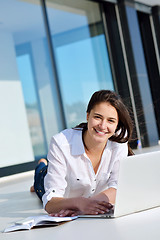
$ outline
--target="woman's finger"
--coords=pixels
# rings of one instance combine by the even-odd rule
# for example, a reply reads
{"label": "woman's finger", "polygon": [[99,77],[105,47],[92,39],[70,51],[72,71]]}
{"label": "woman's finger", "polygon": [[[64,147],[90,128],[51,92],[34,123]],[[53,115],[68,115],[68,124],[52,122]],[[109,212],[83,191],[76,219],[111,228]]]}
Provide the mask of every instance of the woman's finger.
{"label": "woman's finger", "polygon": [[60,212],[59,216],[62,217],[69,216],[74,212],[71,210],[67,210],[69,209],[65,210],[62,212]]}
{"label": "woman's finger", "polygon": [[100,204],[101,205],[105,206],[109,209],[113,208],[113,205],[111,203],[103,201],[101,201]]}

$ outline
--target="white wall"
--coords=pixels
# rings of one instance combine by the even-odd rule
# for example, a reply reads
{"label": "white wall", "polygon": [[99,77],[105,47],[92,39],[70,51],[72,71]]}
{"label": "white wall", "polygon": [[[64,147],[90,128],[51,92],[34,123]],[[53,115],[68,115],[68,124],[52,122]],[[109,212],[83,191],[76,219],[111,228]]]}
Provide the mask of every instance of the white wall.
{"label": "white wall", "polygon": [[27,120],[22,92],[21,83],[18,81],[0,81],[0,167],[26,162],[34,160],[34,157],[32,147]]}
{"label": "white wall", "polygon": [[0,81],[0,167],[1,167],[32,161],[34,158],[31,141],[27,119],[22,91],[21,83],[19,79],[17,68],[15,49],[14,42],[13,38],[11,33],[6,31],[1,31],[0,34]]}

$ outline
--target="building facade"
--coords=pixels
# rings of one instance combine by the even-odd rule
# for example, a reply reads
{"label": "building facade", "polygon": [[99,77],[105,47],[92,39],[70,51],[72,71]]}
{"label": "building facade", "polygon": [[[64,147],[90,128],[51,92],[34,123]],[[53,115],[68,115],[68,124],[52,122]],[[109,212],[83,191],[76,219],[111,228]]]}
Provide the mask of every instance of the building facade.
{"label": "building facade", "polygon": [[0,110],[1,114],[0,121],[0,176],[4,176],[33,169],[39,157],[46,157],[51,136],[64,129],[73,127],[77,124],[86,120],[85,114],[87,103],[93,92],[102,89],[114,90],[120,94],[130,110],[135,127],[133,136],[134,140],[131,144],[133,148],[140,147],[144,148],[158,145],[160,137],[160,57],[160,6],[143,4],[132,0],[103,0],[99,1],[83,0],[0,0]]}

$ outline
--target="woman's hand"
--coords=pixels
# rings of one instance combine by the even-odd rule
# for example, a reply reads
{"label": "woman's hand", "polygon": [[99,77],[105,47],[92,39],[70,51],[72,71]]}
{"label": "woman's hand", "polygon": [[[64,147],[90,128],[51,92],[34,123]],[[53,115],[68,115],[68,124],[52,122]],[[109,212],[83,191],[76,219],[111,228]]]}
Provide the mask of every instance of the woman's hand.
{"label": "woman's hand", "polygon": [[71,217],[79,215],[94,215],[103,214],[107,212],[113,207],[110,203],[106,201],[102,201],[90,198],[78,197],[80,198],[75,198],[76,204],[76,208],[74,209],[63,209],[56,213],[52,213],[49,215],[57,217],[62,217],[71,216]]}
{"label": "woman's hand", "polygon": [[[90,215],[103,214],[107,212],[113,207],[112,204],[110,204],[106,195],[105,194],[100,194],[94,197],[88,198],[83,197],[69,198],[53,198],[49,201],[47,202],[45,210],[50,214],[59,214],[55,216],[62,216],[85,215]],[[104,195],[106,197],[101,198],[101,195],[103,196]]]}
{"label": "woman's hand", "polygon": [[77,205],[76,203],[78,210],[79,210],[81,215],[86,214],[92,215],[103,214],[109,211],[113,206],[107,201],[102,201],[95,199],[90,198],[86,198],[80,197],[81,198],[77,198]]}
{"label": "woman's hand", "polygon": [[76,210],[66,209],[62,209],[60,212],[56,213],[49,214],[51,215],[49,216],[58,217],[73,217],[79,215],[80,215],[80,211]]}

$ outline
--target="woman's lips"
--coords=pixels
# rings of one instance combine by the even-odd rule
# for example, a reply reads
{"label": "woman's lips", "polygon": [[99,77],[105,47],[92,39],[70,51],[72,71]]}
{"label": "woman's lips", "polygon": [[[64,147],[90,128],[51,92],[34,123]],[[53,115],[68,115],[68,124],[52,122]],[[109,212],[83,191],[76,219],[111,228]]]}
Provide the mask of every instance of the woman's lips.
{"label": "woman's lips", "polygon": [[103,132],[96,129],[94,129],[98,134],[103,135],[107,134],[107,132]]}

